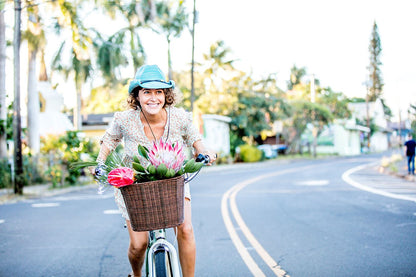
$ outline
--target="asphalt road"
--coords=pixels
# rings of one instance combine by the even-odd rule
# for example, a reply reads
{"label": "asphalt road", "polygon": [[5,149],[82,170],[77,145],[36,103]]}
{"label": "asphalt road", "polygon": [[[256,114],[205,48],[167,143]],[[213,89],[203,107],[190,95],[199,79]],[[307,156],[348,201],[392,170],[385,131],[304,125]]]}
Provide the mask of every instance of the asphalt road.
{"label": "asphalt road", "polygon": [[[414,202],[389,198],[357,189],[344,182],[341,177],[344,172],[353,167],[373,161],[378,157],[364,156],[352,158],[333,158],[322,160],[275,161],[258,164],[226,167],[213,167],[202,172],[192,183],[193,220],[197,244],[197,276],[416,276],[416,206]],[[97,195],[96,190],[90,189],[58,196],[4,205],[0,205],[0,276],[127,276],[130,270],[127,255],[128,237],[121,215],[117,213],[111,190],[102,195]]]}

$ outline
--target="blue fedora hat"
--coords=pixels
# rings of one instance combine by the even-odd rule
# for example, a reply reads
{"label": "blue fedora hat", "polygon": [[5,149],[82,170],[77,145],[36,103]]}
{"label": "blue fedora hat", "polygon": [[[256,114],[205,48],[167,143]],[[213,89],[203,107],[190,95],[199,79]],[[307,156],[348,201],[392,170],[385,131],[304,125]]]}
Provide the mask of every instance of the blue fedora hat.
{"label": "blue fedora hat", "polygon": [[152,89],[174,88],[175,84],[174,81],[171,80],[167,83],[165,76],[161,70],[157,65],[142,65],[138,70],[136,74],[134,79],[129,83],[129,94],[137,87],[139,86],[143,88]]}

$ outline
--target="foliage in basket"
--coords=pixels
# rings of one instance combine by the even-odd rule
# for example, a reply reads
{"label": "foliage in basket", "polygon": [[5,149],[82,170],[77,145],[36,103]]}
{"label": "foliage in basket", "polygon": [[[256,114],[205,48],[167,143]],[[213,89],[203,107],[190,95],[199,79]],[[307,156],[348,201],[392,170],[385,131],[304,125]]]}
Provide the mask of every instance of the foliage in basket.
{"label": "foliage in basket", "polygon": [[201,169],[203,163],[194,161],[196,159],[185,160],[185,154],[183,145],[176,143],[165,142],[161,139],[155,142],[150,150],[144,146],[138,144],[138,152],[140,156],[144,158],[145,162],[141,162],[138,156],[133,156],[132,168],[126,166],[126,164],[118,154],[114,152],[110,154],[104,164],[100,164],[97,162],[84,162],[74,163],[72,166],[77,169],[89,166],[97,166],[100,172],[96,177],[100,185],[107,184],[117,187],[121,187],[135,183],[139,183],[166,179],[180,176],[186,173],[193,173]]}

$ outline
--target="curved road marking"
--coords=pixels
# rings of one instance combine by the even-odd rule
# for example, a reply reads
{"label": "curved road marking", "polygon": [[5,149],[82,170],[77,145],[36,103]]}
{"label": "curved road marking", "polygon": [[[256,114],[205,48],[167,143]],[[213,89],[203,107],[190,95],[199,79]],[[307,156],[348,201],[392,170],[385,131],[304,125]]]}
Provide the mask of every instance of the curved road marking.
{"label": "curved road marking", "polygon": [[228,198],[230,202],[230,208],[234,218],[238,226],[252,246],[277,277],[290,277],[267,252],[256,239],[240,215],[236,202],[236,196],[238,192],[246,186],[264,179],[301,170],[311,168],[315,165],[310,165],[299,168],[294,168],[275,172],[259,176],[237,184],[228,190],[222,197],[221,210],[224,222],[228,232],[238,252],[249,269],[254,276],[266,276],[251,256],[238,235],[230,217],[228,205]]}
{"label": "curved road marking", "polygon": [[350,176],[353,173],[365,168],[365,167],[374,165],[379,162],[374,162],[372,163],[365,164],[363,165],[357,166],[348,170],[343,173],[342,178],[345,182],[359,189],[370,192],[376,194],[392,198],[411,201],[416,202],[416,198],[411,196],[405,195],[396,194],[392,193],[366,186],[351,179]]}

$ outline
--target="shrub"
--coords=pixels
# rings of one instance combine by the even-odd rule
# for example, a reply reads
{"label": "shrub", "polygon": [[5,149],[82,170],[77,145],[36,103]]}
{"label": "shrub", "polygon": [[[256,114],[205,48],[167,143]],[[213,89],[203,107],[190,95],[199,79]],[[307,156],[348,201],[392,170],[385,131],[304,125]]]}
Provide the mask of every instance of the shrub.
{"label": "shrub", "polygon": [[93,142],[78,132],[74,131],[67,131],[63,136],[49,136],[42,141],[42,152],[46,153],[47,161],[47,174],[51,174],[50,179],[55,187],[60,183],[63,185],[62,178],[65,180],[66,184],[73,185],[77,184],[78,177],[80,177],[81,173],[80,171],[70,168],[70,164],[81,160],[81,154],[88,153],[92,156],[95,156],[98,152],[95,148]]}
{"label": "shrub", "polygon": [[0,188],[12,188],[13,186],[12,180],[11,177],[11,167],[7,159],[1,159],[0,162]]}
{"label": "shrub", "polygon": [[261,160],[262,158],[262,151],[255,147],[251,145],[246,144],[241,146],[240,147],[240,156],[243,162],[256,162]]}

